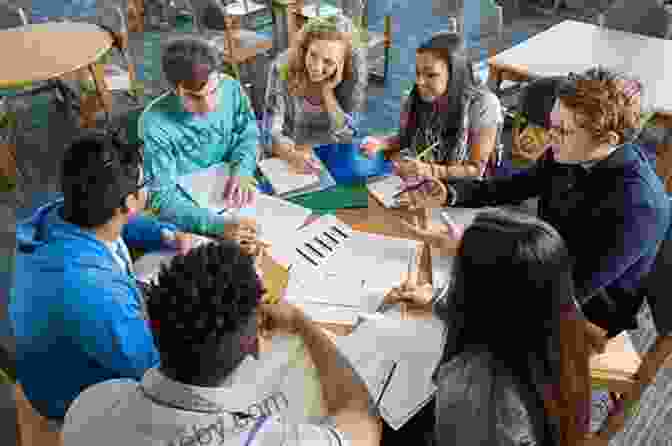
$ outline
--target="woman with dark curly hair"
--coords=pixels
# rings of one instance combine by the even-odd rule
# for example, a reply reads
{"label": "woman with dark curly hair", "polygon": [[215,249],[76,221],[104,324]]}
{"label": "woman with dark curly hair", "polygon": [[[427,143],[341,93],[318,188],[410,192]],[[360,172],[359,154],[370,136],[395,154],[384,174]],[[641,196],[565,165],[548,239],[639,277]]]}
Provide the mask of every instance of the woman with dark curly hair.
{"label": "woman with dark curly hair", "polygon": [[266,94],[265,129],[270,140],[266,145],[266,154],[280,157],[300,172],[316,173],[321,168],[312,150],[315,145],[350,143],[356,132],[359,116],[366,100],[367,72],[365,47],[361,44],[358,31],[349,18],[341,15],[309,20],[299,32],[288,51],[280,54],[271,66]]}

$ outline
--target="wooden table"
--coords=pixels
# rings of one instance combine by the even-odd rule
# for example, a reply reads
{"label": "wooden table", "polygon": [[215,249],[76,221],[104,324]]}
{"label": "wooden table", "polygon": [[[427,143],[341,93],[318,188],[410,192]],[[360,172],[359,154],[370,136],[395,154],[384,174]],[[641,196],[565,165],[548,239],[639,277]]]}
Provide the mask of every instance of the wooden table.
{"label": "wooden table", "polygon": [[[591,375],[594,384],[605,385],[613,392],[623,392],[629,389],[633,382],[632,378],[641,363],[641,358],[634,348],[626,333],[622,333],[607,344],[605,353],[591,358]],[[403,211],[385,209],[369,195],[369,207],[365,209],[343,209],[336,212],[336,216],[357,230],[404,238],[408,237],[408,233],[397,221],[396,216],[409,215]],[[421,258],[419,268],[421,282],[431,282],[431,256],[426,248]],[[338,335],[346,335],[352,331],[352,327],[348,327],[343,324],[324,322],[319,324]],[[415,316],[410,312],[411,317]]]}
{"label": "wooden table", "polygon": [[666,127],[672,127],[672,91],[669,87],[669,83],[672,79],[672,58],[667,56],[672,53],[672,41],[666,40],[610,29],[572,20],[566,20],[501,53],[489,58],[490,78],[499,83],[504,80],[519,81],[542,77],[566,75],[570,72],[579,73],[598,65],[624,71],[640,78],[646,89],[646,96],[659,124]]}
{"label": "wooden table", "polygon": [[113,44],[112,36],[97,25],[86,23],[64,22],[49,22],[18,27],[0,31],[0,48],[15,49],[11,58],[7,58],[0,66],[0,88],[18,88],[37,82],[59,78],[88,68],[95,82],[97,95],[109,117],[112,105],[111,97],[106,85],[103,68],[97,61],[110,50]]}

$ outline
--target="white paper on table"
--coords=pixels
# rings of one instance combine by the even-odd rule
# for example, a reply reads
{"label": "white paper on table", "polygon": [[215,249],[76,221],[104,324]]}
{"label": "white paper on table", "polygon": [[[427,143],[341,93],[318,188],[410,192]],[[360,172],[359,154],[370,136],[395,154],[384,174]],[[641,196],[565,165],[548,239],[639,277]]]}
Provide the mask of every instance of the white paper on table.
{"label": "white paper on table", "polygon": [[259,162],[259,168],[271,184],[275,193],[280,196],[296,191],[302,191],[309,187],[320,186],[320,176],[313,174],[304,174],[293,172],[290,167],[288,162],[278,157],[274,157],[263,160]]}
{"label": "white paper on table", "polygon": [[394,196],[401,191],[404,184],[402,178],[396,175],[390,175],[379,180],[368,183],[367,188],[377,199],[381,201],[384,207],[389,208],[395,208],[399,207]]}
{"label": "white paper on table", "polygon": [[[133,265],[133,270],[136,277],[139,281],[146,283],[153,283],[159,274],[161,266],[164,265],[168,266],[171,260],[177,255],[177,251],[173,249],[165,249],[158,251],[147,253],[138,259]],[[194,235],[192,243],[192,249],[197,247],[203,244],[212,242],[213,240],[206,237]]]}
{"label": "white paper on table", "polygon": [[231,173],[231,166],[227,163],[219,163],[208,168],[199,170],[193,173],[179,177],[177,181],[179,186],[183,189],[197,202],[200,207],[208,208],[216,213],[228,208],[224,202],[223,196],[225,188]]}
{"label": "white paper on table", "polygon": [[[304,253],[293,253],[292,269],[290,273],[290,282],[293,282],[288,296],[295,292],[297,297],[304,296],[303,300],[310,298],[311,302],[318,302],[334,305],[344,305],[362,308],[364,303],[363,299],[373,290],[387,289],[402,282],[408,270],[409,260],[415,259],[415,255],[420,245],[417,241],[402,239],[355,231],[335,217],[327,214],[298,232],[299,242],[296,246]],[[340,242],[331,246],[331,251],[315,241],[315,236],[324,241],[330,240],[330,237]],[[315,253],[304,243],[309,244],[321,254]],[[337,230],[344,233],[348,237],[338,236]]]}
{"label": "white paper on table", "polygon": [[226,163],[222,163],[180,178],[177,183],[189,193],[200,206],[209,208],[213,212],[229,217],[249,217],[255,219],[260,229],[260,237],[272,244],[270,251],[272,257],[280,263],[287,264],[288,260],[283,253],[288,250],[282,246],[292,244],[294,234],[299,227],[303,225],[312,211],[299,205],[287,201],[280,198],[257,192],[254,205],[239,209],[227,209],[222,196],[230,174],[230,166]]}
{"label": "white paper on table", "polygon": [[393,429],[398,429],[402,426],[429,401],[437,389],[432,380],[432,375],[442,357],[445,341],[445,324],[434,316],[420,319],[410,318],[402,320],[396,309],[386,313],[384,318],[364,321],[350,336],[338,337],[335,341],[339,349],[368,386],[371,396],[375,401],[379,395],[372,383],[380,383],[385,377],[379,374],[388,367],[380,365],[396,362],[397,366],[389,385],[382,398],[379,409],[382,417]]}
{"label": "white paper on table", "polygon": [[309,193],[321,191],[332,187],[337,185],[335,180],[323,162],[319,158],[315,157],[316,161],[320,163],[319,183],[314,186],[304,188],[304,189],[292,192],[288,192],[281,197],[287,199],[303,195]]}

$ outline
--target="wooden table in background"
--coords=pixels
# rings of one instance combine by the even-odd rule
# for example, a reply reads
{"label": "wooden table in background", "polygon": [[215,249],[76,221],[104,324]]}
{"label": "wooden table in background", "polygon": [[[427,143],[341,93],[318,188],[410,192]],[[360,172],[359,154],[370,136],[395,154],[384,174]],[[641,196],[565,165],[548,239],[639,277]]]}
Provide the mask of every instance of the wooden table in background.
{"label": "wooden table in background", "polygon": [[[0,65],[0,88],[18,88],[37,82],[55,79],[78,73],[79,78],[84,77],[84,71],[88,68],[95,82],[97,95],[108,115],[111,111],[112,99],[104,77],[103,65],[98,63],[101,57],[109,51],[113,44],[111,34],[94,24],[74,22],[51,22],[47,23],[27,25],[4,30],[0,30],[0,48],[18,49]],[[83,121],[90,124],[91,119],[87,117]]]}
{"label": "wooden table in background", "polygon": [[662,126],[672,127],[672,91],[669,87],[672,77],[672,59],[665,56],[672,53],[672,41],[606,28],[591,24],[572,20],[566,20],[519,44],[488,59],[490,70],[490,79],[498,81],[506,80],[519,81],[543,77],[566,75],[571,72],[580,73],[598,65],[626,72],[636,76],[643,82],[651,106]]}

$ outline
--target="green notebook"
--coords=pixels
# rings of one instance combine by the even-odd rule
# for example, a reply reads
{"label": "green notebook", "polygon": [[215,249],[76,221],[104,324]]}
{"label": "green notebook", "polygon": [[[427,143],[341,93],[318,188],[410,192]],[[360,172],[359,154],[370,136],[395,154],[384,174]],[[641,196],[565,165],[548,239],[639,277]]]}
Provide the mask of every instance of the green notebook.
{"label": "green notebook", "polygon": [[315,213],[319,215],[323,215],[332,213],[339,209],[352,208],[368,208],[368,191],[365,184],[356,184],[354,185],[338,185],[326,190],[310,193],[292,198],[288,200],[294,203],[310,209]]}

